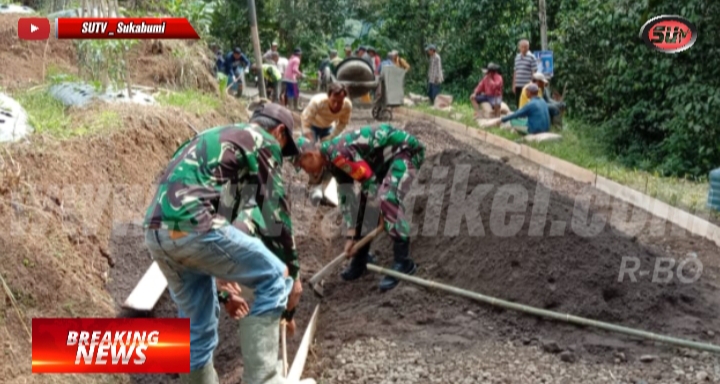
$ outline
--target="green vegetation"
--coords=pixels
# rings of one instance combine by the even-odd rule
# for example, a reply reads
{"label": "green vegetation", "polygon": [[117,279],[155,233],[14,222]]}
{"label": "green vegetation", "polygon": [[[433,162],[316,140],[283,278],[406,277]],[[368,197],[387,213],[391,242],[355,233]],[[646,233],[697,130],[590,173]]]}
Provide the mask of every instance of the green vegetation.
{"label": "green vegetation", "polygon": [[90,134],[106,130],[118,128],[120,120],[119,115],[113,111],[92,111],[93,115],[89,122],[80,123],[71,120],[64,105],[49,94],[46,89],[37,89],[17,93],[13,96],[25,109],[28,115],[30,125],[34,128],[37,134],[45,134],[58,139],[63,139]]}
{"label": "green vegetation", "polygon": [[[599,175],[627,186],[674,206],[679,207],[700,215],[718,215],[708,211],[705,204],[708,192],[707,178],[689,179],[663,176],[658,172],[649,172],[626,166],[622,163],[606,155],[604,146],[596,140],[597,132],[597,127],[575,120],[565,121],[566,129],[562,131],[563,140],[558,142],[538,143],[522,143],[536,149],[595,172]],[[451,111],[442,111],[432,108],[428,105],[419,105],[414,109],[433,115],[457,121],[472,127],[478,127],[473,118],[473,110],[469,104],[454,104]],[[520,140],[521,136],[513,132],[499,128],[490,128],[487,132],[512,140]]]}
{"label": "green vegetation", "polygon": [[187,112],[195,114],[203,114],[211,112],[221,106],[221,101],[214,95],[209,95],[196,90],[189,89],[187,90],[177,92],[173,92],[162,95],[157,98],[160,103],[164,105],[180,107]]}

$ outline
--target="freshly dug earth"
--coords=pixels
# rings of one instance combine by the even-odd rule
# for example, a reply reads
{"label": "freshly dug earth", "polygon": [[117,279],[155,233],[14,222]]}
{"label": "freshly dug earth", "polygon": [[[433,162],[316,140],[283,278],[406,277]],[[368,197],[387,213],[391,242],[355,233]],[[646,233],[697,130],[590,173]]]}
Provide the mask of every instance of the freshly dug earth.
{"label": "freshly dug earth", "polygon": [[[0,270],[25,316],[23,322],[29,326],[31,317],[113,317],[119,307],[104,290],[110,273],[118,258],[108,247],[112,226],[135,221],[142,217],[148,199],[152,197],[152,184],[179,144],[194,135],[187,123],[203,129],[244,119],[244,108],[228,108],[228,117],[213,111],[199,116],[187,114],[179,108],[171,108],[97,104],[88,109],[68,111],[71,122],[76,123],[97,115],[101,111],[114,113],[122,129],[60,141],[41,135],[31,135],[30,142],[8,144],[0,157],[0,248],[2,252]],[[0,329],[4,342],[2,346],[6,358],[0,365],[0,382],[22,382],[30,377],[30,345],[23,326],[9,301],[4,299],[0,303]],[[95,381],[91,376],[67,377],[69,381],[81,383]]]}
{"label": "freshly dug earth", "polygon": [[18,39],[17,32],[18,19],[24,15],[10,14],[0,14],[0,57],[2,57],[2,68],[0,68],[0,88],[12,90],[38,84],[44,80],[43,75],[51,68],[70,73],[77,73],[76,63],[77,59],[75,46],[71,40],[59,40],[54,38],[44,41],[28,41]]}

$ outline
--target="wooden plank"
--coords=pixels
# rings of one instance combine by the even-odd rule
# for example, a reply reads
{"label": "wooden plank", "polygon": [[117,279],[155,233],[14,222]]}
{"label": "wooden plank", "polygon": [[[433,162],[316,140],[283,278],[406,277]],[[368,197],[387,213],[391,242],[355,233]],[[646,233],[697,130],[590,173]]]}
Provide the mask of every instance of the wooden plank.
{"label": "wooden plank", "polygon": [[153,262],[126,300],[122,307],[142,311],[151,311],[167,287],[167,281],[165,277],[156,262]]}
{"label": "wooden plank", "polygon": [[313,340],[317,324],[319,309],[319,303],[315,308],[309,322],[297,352],[290,369],[287,379],[289,383],[297,383],[300,381],[305,365],[311,344]]}

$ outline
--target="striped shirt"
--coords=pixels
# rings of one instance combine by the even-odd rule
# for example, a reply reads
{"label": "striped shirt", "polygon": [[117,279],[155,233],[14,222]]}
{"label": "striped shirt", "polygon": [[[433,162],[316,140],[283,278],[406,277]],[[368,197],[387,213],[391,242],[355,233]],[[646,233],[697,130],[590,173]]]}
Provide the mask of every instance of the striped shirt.
{"label": "striped shirt", "polygon": [[444,80],[443,76],[441,60],[440,55],[436,53],[430,57],[430,62],[428,75],[428,79],[429,83],[434,84],[442,84]]}
{"label": "striped shirt", "polygon": [[344,99],[344,103],[340,111],[335,113],[330,110],[329,98],[327,94],[318,94],[313,97],[308,105],[303,111],[301,117],[303,133],[309,131],[312,126],[322,129],[331,127],[333,123],[337,121],[336,127],[333,133],[334,137],[343,131],[349,122],[352,110],[352,102],[347,98]]}
{"label": "striped shirt", "polygon": [[515,87],[522,87],[528,83],[532,81],[532,76],[537,70],[537,60],[532,52],[528,51],[524,57],[519,52],[515,59],[514,69],[515,71]]}

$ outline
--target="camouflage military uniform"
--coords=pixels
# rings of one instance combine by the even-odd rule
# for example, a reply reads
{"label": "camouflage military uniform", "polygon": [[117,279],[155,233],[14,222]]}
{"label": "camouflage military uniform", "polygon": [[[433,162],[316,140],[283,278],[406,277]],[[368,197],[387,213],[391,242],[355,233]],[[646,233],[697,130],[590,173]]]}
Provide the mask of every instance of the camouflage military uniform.
{"label": "camouflage military uniform", "polygon": [[145,217],[146,243],[153,257],[167,279],[172,298],[178,306],[180,317],[190,317],[191,345],[191,371],[199,371],[212,364],[212,353],[218,342],[217,328],[219,308],[214,277],[236,282],[253,290],[256,298],[246,319],[280,315],[285,309],[293,281],[283,277],[286,266],[259,240],[243,233],[231,225],[242,208],[255,205],[265,219],[264,223],[274,236],[273,244],[285,250],[291,275],[296,277],[299,269],[290,216],[290,207],[281,177],[282,155],[280,146],[273,136],[262,128],[247,123],[213,128],[201,133],[184,144],[177,150],[159,182],[159,186]]}
{"label": "camouflage military uniform", "polygon": [[[380,200],[380,209],[385,220],[385,230],[394,240],[409,241],[410,226],[404,212],[403,199],[409,190],[416,173],[423,163],[425,154],[425,146],[409,133],[386,124],[382,124],[375,128],[368,126],[355,131],[344,133],[327,142],[323,143],[320,151],[332,165],[331,171],[338,183],[341,208],[345,222],[349,228],[361,226],[368,196],[377,194]],[[353,190],[354,181],[362,183],[362,192],[359,201]]]}

